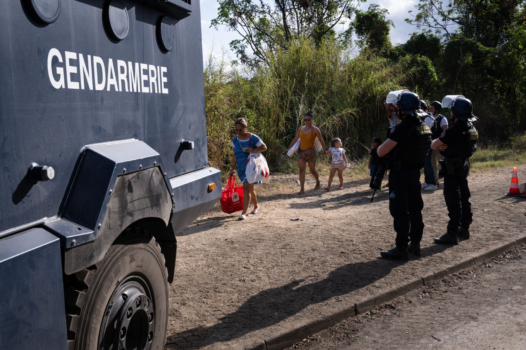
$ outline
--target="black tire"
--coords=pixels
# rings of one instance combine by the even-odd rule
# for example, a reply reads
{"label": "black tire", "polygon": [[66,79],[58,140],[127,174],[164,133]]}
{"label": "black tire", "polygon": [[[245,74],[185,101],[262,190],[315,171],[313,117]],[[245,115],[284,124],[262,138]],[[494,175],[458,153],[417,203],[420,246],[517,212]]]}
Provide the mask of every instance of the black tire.
{"label": "black tire", "polygon": [[65,286],[69,350],[104,350],[111,349],[164,350],[168,317],[168,276],[164,257],[158,244],[146,231],[136,228],[126,230],[108,252],[101,262],[90,268],[66,277]]}

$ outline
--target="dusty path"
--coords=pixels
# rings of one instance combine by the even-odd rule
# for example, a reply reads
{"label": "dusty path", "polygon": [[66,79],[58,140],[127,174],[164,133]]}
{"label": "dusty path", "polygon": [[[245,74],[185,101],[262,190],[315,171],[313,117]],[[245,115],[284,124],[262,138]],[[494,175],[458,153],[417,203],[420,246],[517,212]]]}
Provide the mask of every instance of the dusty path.
{"label": "dusty path", "polygon": [[[371,205],[368,181],[345,183],[346,190],[327,193],[323,191],[310,191],[301,197],[286,193],[260,197],[263,212],[242,222],[235,221],[236,216],[229,216],[217,211],[198,220],[179,237],[176,278],[171,287],[167,349],[196,349],[239,348],[240,343],[265,338],[283,329],[336,311],[401,284],[466,259],[490,248],[518,238],[526,234],[525,200],[507,196],[511,175],[511,169],[500,169],[489,173],[469,177],[475,221],[472,227],[472,239],[455,247],[437,246],[432,243],[433,238],[443,233],[448,219],[442,191],[424,194],[424,221],[426,225],[422,245],[423,258],[404,263],[378,260],[380,250],[392,247],[394,240],[391,218],[388,211],[387,193],[382,191]],[[518,180],[526,181],[526,166],[520,166]],[[284,187],[284,192],[295,193],[297,186]],[[300,221],[290,221],[298,216]]]}
{"label": "dusty path", "polygon": [[290,349],[303,350],[364,350],[368,349],[383,350],[397,349],[476,350],[490,349],[521,350],[526,348],[526,278],[526,265],[524,261],[526,254],[526,246],[523,245],[477,267],[446,277],[432,285],[411,293],[363,315],[346,320],[295,345]]}

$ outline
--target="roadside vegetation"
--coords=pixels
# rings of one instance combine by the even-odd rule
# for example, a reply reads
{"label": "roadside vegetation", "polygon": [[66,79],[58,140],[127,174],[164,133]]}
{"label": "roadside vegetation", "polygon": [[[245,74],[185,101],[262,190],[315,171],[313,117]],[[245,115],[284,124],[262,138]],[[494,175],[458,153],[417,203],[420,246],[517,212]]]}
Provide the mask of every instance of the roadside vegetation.
{"label": "roadside vegetation", "polygon": [[230,163],[231,151],[230,143],[233,136],[233,121],[240,116],[248,117],[249,131],[259,135],[269,147],[266,156],[274,170],[282,168],[287,163],[286,150],[302,122],[303,114],[309,110],[313,110],[315,124],[322,129],[327,143],[333,136],[341,138],[352,159],[359,159],[367,153],[372,136],[385,136],[387,124],[383,105],[387,92],[401,88],[412,72],[404,69],[401,64],[393,64],[387,59],[371,54],[352,57],[352,51],[343,49],[338,43],[327,42],[316,46],[311,40],[303,39],[293,42],[287,51],[280,49],[269,55],[269,63],[254,71],[247,68],[230,67],[228,61],[210,59],[205,69],[205,91],[208,133],[209,160],[214,167],[225,168]]}
{"label": "roadside vegetation", "polygon": [[[315,125],[320,127],[327,143],[334,137],[340,137],[353,165],[351,172],[356,175],[367,172],[366,159],[373,135],[385,140],[387,123],[383,103],[389,91],[406,88],[416,92],[426,101],[441,100],[446,94],[463,94],[473,101],[480,138],[479,149],[473,158],[473,171],[522,163],[525,159],[526,103],[526,51],[525,8],[523,0],[506,1],[492,0],[481,3],[475,0],[454,1],[444,5],[439,1],[421,0],[407,21],[415,25],[415,31],[405,44],[392,45],[389,34],[392,27],[388,12],[377,5],[372,5],[365,11],[358,9],[359,1],[333,0],[314,2],[303,0],[278,0],[275,7],[256,4],[248,0],[220,0],[218,16],[212,25],[226,25],[240,34],[242,39],[232,41],[231,48],[236,56],[235,60],[209,58],[204,72],[209,158],[211,165],[224,170],[230,167],[234,119],[244,116],[248,119],[250,132],[258,134],[268,145],[266,156],[273,171],[288,173],[296,170],[295,161],[284,154],[302,121],[302,115],[308,110],[313,110]],[[442,113],[449,118],[449,110]],[[351,41],[353,33],[358,40]]]}
{"label": "roadside vegetation", "polygon": [[492,145],[478,149],[471,159],[472,168],[474,173],[482,172],[500,167],[511,167],[526,163],[526,135],[511,138],[509,142],[499,145]]}

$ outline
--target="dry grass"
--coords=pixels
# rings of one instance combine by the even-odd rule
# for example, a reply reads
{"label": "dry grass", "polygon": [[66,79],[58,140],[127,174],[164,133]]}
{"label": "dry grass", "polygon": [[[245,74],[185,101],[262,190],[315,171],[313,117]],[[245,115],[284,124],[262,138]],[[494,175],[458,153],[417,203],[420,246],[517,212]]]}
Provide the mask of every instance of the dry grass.
{"label": "dry grass", "polygon": [[520,136],[510,140],[509,144],[500,147],[496,146],[491,146],[478,150],[471,159],[472,169],[474,173],[479,173],[502,167],[511,167],[526,163],[526,135]]}

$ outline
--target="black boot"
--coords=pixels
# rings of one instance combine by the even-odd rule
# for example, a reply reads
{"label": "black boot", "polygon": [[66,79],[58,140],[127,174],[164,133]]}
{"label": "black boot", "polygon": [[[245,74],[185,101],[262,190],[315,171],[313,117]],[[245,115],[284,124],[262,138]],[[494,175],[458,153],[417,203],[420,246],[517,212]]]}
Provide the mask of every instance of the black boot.
{"label": "black boot", "polygon": [[458,234],[459,239],[466,240],[468,240],[470,237],[469,226],[462,226],[459,231]]}
{"label": "black boot", "polygon": [[382,258],[390,260],[408,260],[408,251],[407,247],[400,247],[398,246],[388,251],[382,251],[381,254]]}
{"label": "black boot", "polygon": [[419,256],[421,256],[420,249],[420,242],[410,242],[408,249],[408,251],[414,255]]}
{"label": "black boot", "polygon": [[434,241],[437,244],[445,244],[458,245],[458,243],[459,243],[457,234],[453,232],[448,232],[439,238],[435,238]]}

